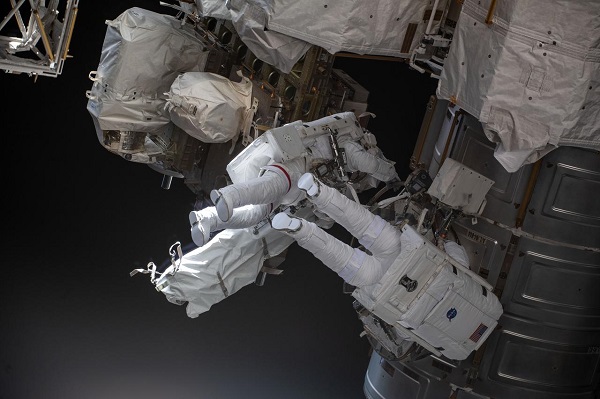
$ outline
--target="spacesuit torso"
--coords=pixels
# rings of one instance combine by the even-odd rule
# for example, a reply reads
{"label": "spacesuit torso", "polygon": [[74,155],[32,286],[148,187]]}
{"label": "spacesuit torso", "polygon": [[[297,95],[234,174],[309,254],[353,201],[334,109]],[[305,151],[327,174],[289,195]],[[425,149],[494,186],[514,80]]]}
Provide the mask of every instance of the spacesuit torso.
{"label": "spacesuit torso", "polygon": [[402,250],[386,272],[376,284],[359,287],[353,292],[353,296],[371,312],[394,328],[402,338],[413,340],[439,352],[448,358],[462,360],[479,347],[494,329],[502,312],[502,308],[497,297],[492,294],[488,284],[484,285],[468,268],[431,243],[410,226],[404,226],[402,234]]}

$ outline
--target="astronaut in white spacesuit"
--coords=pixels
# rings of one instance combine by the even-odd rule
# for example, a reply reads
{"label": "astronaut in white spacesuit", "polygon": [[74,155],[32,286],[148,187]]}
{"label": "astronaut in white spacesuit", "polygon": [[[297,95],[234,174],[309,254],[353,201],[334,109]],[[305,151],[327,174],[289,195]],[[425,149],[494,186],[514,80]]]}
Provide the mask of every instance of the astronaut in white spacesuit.
{"label": "astronaut in white spacesuit", "polygon": [[[345,112],[306,123],[298,121],[270,131],[256,140],[241,153],[228,165],[227,169],[234,183],[211,193],[211,199],[215,205],[198,211],[192,211],[189,216],[193,241],[200,246],[204,245],[210,237],[210,232],[230,228],[242,228],[252,226],[268,216],[277,206],[295,204],[304,198],[304,194],[297,186],[299,177],[326,162],[336,159],[343,163],[337,175],[341,180],[345,178],[346,174],[359,171],[367,174],[370,186],[358,188],[374,187],[379,181],[388,182],[398,179],[393,162],[387,160],[375,145],[374,136],[368,132],[364,132],[353,112]],[[301,148],[288,147],[287,150],[280,148],[295,140]]]}
{"label": "astronaut in white spacesuit", "polygon": [[376,316],[395,328],[400,339],[416,340],[432,351],[436,351],[451,359],[462,360],[479,347],[495,327],[503,310],[498,299],[490,290],[490,286],[468,269],[468,256],[463,247],[452,241],[444,242],[444,252],[430,244],[426,245],[424,237],[411,228],[400,230],[359,204],[319,181],[313,174],[305,173],[298,181],[298,186],[318,210],[329,216],[359,240],[365,251],[350,246],[338,240],[311,222],[285,213],[279,213],[272,218],[272,227],[294,238],[299,245],[306,249],[356,289],[352,294]]}

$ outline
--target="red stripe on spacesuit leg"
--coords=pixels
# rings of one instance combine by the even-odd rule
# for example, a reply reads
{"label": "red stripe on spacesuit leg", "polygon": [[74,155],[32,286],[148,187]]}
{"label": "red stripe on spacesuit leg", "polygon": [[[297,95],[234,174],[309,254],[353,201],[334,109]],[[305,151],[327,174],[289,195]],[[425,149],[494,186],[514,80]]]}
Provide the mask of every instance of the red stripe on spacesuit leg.
{"label": "red stripe on spacesuit leg", "polygon": [[268,166],[279,168],[277,169],[281,170],[283,172],[288,181],[288,188],[287,192],[289,192],[292,186],[291,178],[288,173],[282,166],[275,164],[271,165]]}

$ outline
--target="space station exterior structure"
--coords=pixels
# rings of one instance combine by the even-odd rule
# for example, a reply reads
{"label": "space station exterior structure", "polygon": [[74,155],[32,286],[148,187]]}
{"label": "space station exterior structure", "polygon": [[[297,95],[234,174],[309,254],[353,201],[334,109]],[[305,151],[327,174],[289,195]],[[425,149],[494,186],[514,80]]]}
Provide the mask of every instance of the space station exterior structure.
{"label": "space station exterior structure", "polygon": [[[371,340],[375,349],[365,377],[364,392],[368,399],[383,398],[597,398],[599,394],[600,366],[600,344],[599,303],[596,289],[600,268],[600,208],[594,194],[600,189],[599,122],[595,109],[598,105],[598,17],[600,13],[597,2],[560,3],[465,1],[454,32],[453,41],[441,72],[437,95],[431,98],[411,160],[411,167],[417,176],[422,172],[435,177],[449,160],[456,161],[494,181],[481,215],[458,217],[450,222],[449,229],[468,253],[471,269],[491,284],[504,309],[497,326],[483,346],[459,363],[410,347],[392,353],[390,339]],[[359,308],[359,315],[369,336],[377,335],[377,324]]]}
{"label": "space station exterior structure", "polygon": [[[287,73],[258,58],[241,39],[231,20],[182,12],[176,17],[133,7],[107,23],[107,30],[98,69],[89,73],[93,85],[86,94],[88,98],[88,110],[92,116],[99,141],[104,148],[128,161],[145,164],[163,175],[163,187],[168,188],[173,178],[182,179],[185,185],[198,196],[201,205],[217,179],[223,177],[226,165],[251,141],[267,130],[297,120],[311,121],[341,111],[354,111],[358,116],[367,110],[368,91],[343,71],[333,68],[333,55],[318,47],[305,44],[301,54]],[[229,119],[238,114],[248,123],[233,124],[226,131],[215,121]],[[196,103],[186,101],[195,95]],[[236,128],[245,131],[237,137]]]}
{"label": "space station exterior structure", "polygon": [[480,217],[458,217],[449,226],[469,255],[471,269],[489,282],[500,299],[504,312],[486,343],[465,360],[456,362],[413,348],[398,354],[391,353],[378,341],[365,377],[364,392],[368,399],[381,398],[597,398],[600,364],[597,283],[600,264],[600,209],[594,195],[600,185],[600,160],[597,150],[561,146],[536,162],[509,173],[494,157],[495,145],[488,140],[479,121],[453,104],[432,96],[412,159],[412,166],[435,175],[447,159],[455,160],[495,181],[486,198],[486,205]]}
{"label": "space station exterior structure", "polygon": [[[452,360],[422,342],[396,339],[385,321],[358,300],[354,306],[374,351],[365,377],[364,392],[368,399],[507,398],[597,398],[600,393],[600,310],[596,289],[600,272],[600,204],[595,195],[600,187],[599,92],[600,3],[593,1],[486,0],[444,1],[375,1],[366,9],[347,5],[282,1],[231,1],[227,3],[199,0],[194,3],[180,2],[181,19],[156,15],[133,8],[108,25],[118,42],[128,35],[118,20],[160,18],[178,29],[198,47],[198,64],[169,70],[174,80],[181,73],[199,71],[213,73],[242,84],[234,66],[241,66],[242,76],[252,83],[255,128],[259,133],[294,120],[309,120],[345,110],[365,111],[368,93],[342,71],[333,71],[333,55],[347,52],[404,58],[413,68],[440,80],[437,96],[432,97],[411,160],[412,173],[405,182],[410,197],[377,210],[398,222],[398,216],[420,227],[434,224],[439,216],[443,232],[466,248],[471,272],[485,280],[505,310],[483,344],[463,360]],[[231,159],[253,135],[245,131],[232,149],[231,143],[208,143],[191,136],[160,114],[140,114],[158,124],[111,128],[93,101],[117,86],[102,79],[108,65],[101,62],[88,98],[100,142],[106,149],[131,161],[146,163],[166,177],[165,189],[170,177],[181,178],[199,197],[212,188]],[[431,181],[454,161],[493,182],[480,208],[465,212],[430,189]],[[143,96],[159,105],[168,103],[167,89],[157,88]],[[114,92],[120,102],[140,101],[137,90],[125,94]]]}
{"label": "space station exterior structure", "polygon": [[55,77],[59,76],[62,72],[65,61],[70,57],[69,50],[78,11],[79,0],[43,0],[39,1],[11,1],[9,10],[0,22],[0,69],[8,73],[19,74],[24,73],[37,78],[38,76]]}

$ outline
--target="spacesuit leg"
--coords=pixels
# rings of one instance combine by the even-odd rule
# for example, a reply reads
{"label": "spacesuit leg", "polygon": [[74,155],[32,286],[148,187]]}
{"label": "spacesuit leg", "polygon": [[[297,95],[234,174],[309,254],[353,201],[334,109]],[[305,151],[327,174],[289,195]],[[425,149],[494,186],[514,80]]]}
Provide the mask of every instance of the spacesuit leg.
{"label": "spacesuit leg", "polygon": [[279,213],[272,219],[272,227],[285,233],[296,240],[300,246],[307,250],[351,285],[360,287],[373,284],[380,280],[387,269],[379,260],[356,248],[353,248],[330,235],[313,223],[305,220],[292,217],[285,213]]}
{"label": "spacesuit leg", "polygon": [[289,184],[285,178],[278,174],[267,170],[262,176],[250,180],[246,182],[236,183],[211,192],[211,199],[215,205],[218,216],[222,221],[228,221],[233,215],[234,209],[241,206],[249,204],[268,204],[276,202],[288,191]]}
{"label": "spacesuit leg", "polygon": [[383,219],[375,215],[358,203],[346,197],[336,190],[322,183],[311,174],[306,172],[298,181],[298,187],[306,192],[309,199],[319,210],[325,213],[342,226],[351,234],[358,239],[361,244],[378,258],[383,259],[391,256],[395,257],[400,249],[400,240],[401,232]]}
{"label": "spacesuit leg", "polygon": [[264,173],[260,176],[249,180],[245,182],[235,183],[217,190],[211,191],[211,199],[215,205],[218,216],[222,221],[226,221],[232,217],[233,209],[243,205],[254,204],[273,204],[273,208],[279,205],[283,197],[294,188],[297,187],[297,180],[301,174],[306,171],[306,160],[302,157],[291,160],[283,164],[273,164],[263,167]]}
{"label": "spacesuit leg", "polygon": [[223,222],[218,218],[216,207],[208,207],[198,211],[194,211],[190,212],[189,217],[191,228],[191,235],[194,242],[197,246],[202,246],[209,240],[211,232],[221,230],[228,228],[236,229],[249,227],[256,224],[268,216],[272,209],[271,205],[248,205],[234,209],[232,216],[227,222]]}

